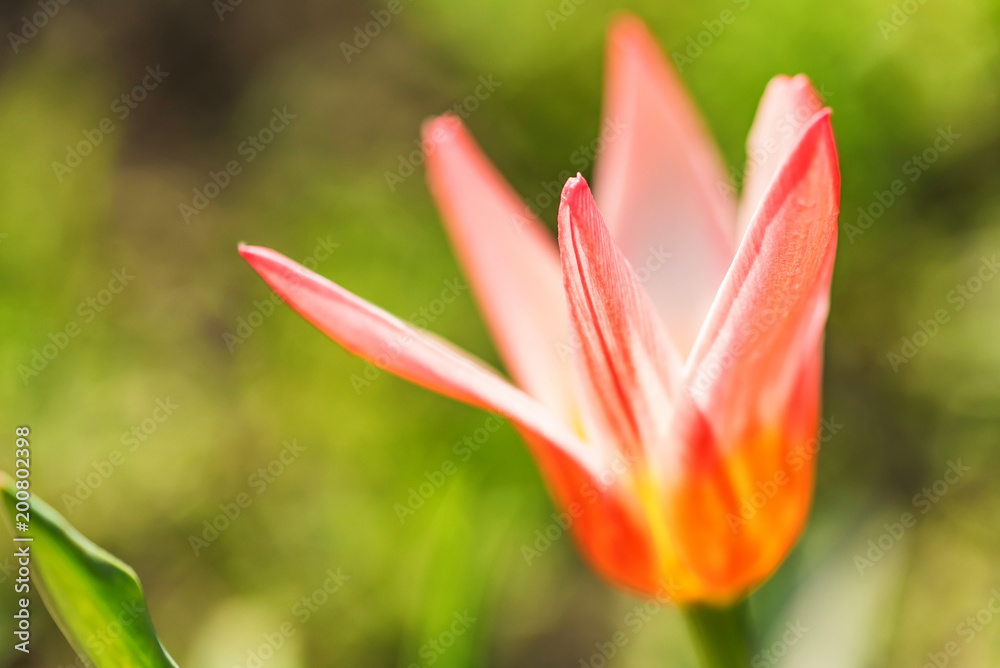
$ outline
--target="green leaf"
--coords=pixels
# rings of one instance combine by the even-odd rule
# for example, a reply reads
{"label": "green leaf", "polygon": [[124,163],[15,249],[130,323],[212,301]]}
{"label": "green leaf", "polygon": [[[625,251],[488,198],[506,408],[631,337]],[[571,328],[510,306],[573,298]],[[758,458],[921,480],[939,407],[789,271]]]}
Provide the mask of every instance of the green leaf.
{"label": "green leaf", "polygon": [[[32,590],[40,593],[46,607],[75,650],[98,668],[146,668],[177,667],[156,636],[138,578],[130,567],[83,536],[49,505],[32,495],[30,502],[30,528],[26,533],[11,530],[15,537],[31,537],[32,541],[14,542],[15,550],[29,546]],[[9,528],[14,527],[17,500],[14,479],[0,471],[0,492],[3,498],[4,515]]]}

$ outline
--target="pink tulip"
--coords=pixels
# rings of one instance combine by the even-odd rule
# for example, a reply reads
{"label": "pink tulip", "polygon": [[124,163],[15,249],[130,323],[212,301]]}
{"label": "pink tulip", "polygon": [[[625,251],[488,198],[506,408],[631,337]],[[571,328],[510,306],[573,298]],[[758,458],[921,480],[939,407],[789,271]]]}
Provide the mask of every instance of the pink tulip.
{"label": "pink tulip", "polygon": [[353,353],[411,381],[458,400],[507,416],[523,435],[581,549],[597,571],[612,582],[640,593],[668,595],[683,603],[734,601],[767,578],[787,555],[808,517],[814,474],[812,442],[819,418],[823,334],[837,238],[839,172],[829,113],[805,77],[777,77],[767,86],[749,137],[747,174],[739,203],[699,116],[647,30],[637,19],[625,17],[610,28],[604,118],[623,131],[607,141],[595,167],[596,199],[581,175],[567,180],[558,211],[558,245],[490,163],[455,116],[441,116],[424,126],[429,185],[512,382],[451,345],[396,318],[270,249],[242,245],[239,252],[282,298],[319,329]]}

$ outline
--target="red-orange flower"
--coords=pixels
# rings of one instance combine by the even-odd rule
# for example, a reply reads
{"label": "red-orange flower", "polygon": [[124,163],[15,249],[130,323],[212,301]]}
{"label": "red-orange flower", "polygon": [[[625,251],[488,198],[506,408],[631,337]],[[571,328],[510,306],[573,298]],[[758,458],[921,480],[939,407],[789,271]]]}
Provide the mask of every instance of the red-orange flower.
{"label": "red-orange flower", "polygon": [[348,350],[398,375],[453,398],[507,415],[525,438],[561,510],[569,514],[579,547],[598,571],[616,584],[650,594],[668,589],[678,601],[730,602],[766,578],[788,553],[808,515],[813,480],[812,451],[805,452],[818,424],[823,333],[837,237],[839,173],[829,114],[805,77],[777,77],[768,85],[749,136],[745,184],[738,204],[701,120],[646,29],[635,18],[623,18],[609,32],[605,126],[612,127],[595,167],[596,202],[582,176],[568,179],[560,202],[558,246],[480,151],[457,118],[443,115],[424,127],[429,185],[514,385],[468,355],[407,324],[271,250],[243,245],[241,254],[293,308]]}

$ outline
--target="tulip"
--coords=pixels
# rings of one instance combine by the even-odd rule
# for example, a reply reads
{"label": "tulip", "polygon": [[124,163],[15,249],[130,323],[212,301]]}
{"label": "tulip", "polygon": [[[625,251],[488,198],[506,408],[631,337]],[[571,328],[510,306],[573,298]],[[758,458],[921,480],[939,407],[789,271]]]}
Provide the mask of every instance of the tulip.
{"label": "tulip", "polygon": [[523,436],[581,550],[598,574],[625,589],[681,604],[709,665],[749,665],[744,597],[776,569],[793,546],[808,516],[814,477],[813,438],[818,426],[823,336],[837,237],[839,171],[829,112],[805,76],[774,78],[767,86],[748,139],[744,186],[738,200],[697,112],[648,31],[635,17],[618,19],[609,31],[604,116],[620,132],[597,145],[596,198],[582,175],[568,178],[558,208],[558,244],[488,161],[456,116],[428,120],[423,130],[428,180],[455,250],[513,383],[453,346],[398,319],[274,251],[242,245],[239,252],[283,300],[347,350],[399,376],[450,397],[506,416]]}

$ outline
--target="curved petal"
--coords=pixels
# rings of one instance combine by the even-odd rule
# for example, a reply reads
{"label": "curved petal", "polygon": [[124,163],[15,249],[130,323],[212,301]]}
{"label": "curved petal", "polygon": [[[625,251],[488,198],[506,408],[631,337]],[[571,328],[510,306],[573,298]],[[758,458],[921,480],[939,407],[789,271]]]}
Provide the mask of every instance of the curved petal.
{"label": "curved petal", "polygon": [[594,174],[596,198],[617,243],[644,282],[680,352],[685,353],[691,345],[733,258],[735,209],[731,196],[732,190],[716,148],[677,77],[642,22],[629,15],[613,23],[608,37],[603,131],[605,147],[597,161]]}
{"label": "curved petal", "polygon": [[776,568],[796,539],[807,516],[813,478],[814,437],[819,409],[822,332],[827,313],[836,242],[840,179],[828,109],[816,114],[769,186],[685,368],[686,397],[678,407],[675,420],[678,437],[687,447],[681,463],[683,474],[666,486],[667,527],[682,561],[700,580],[707,595],[722,598],[740,595]]}
{"label": "curved petal", "polygon": [[736,240],[741,240],[752,217],[781,163],[785,160],[796,145],[815,114],[823,108],[823,102],[806,75],[800,74],[792,78],[782,75],[774,77],[767,86],[760,102],[747,142],[747,161],[744,173],[744,183],[739,205]]}
{"label": "curved petal", "polygon": [[590,386],[586,396],[596,398],[586,411],[599,414],[621,452],[627,456],[644,456],[647,448],[654,448],[664,440],[668,432],[671,394],[680,377],[681,362],[649,298],[626,259],[615,245],[583,176],[568,179],[562,194],[559,212],[559,239],[565,286],[573,330],[578,341],[584,379]]}
{"label": "curved petal", "polygon": [[831,249],[835,249],[840,180],[829,110],[825,109],[813,117],[789,156],[781,165],[756,211],[728,275],[718,294],[686,365],[686,382],[694,396],[705,398],[710,415],[722,399],[739,392],[757,395],[760,377],[755,384],[752,366],[771,361],[770,353],[783,353],[779,345],[798,322],[793,316],[800,316],[814,293],[816,284],[823,276]]}
{"label": "curved petal", "polygon": [[428,184],[443,217],[454,248],[507,368],[520,386],[571,424],[574,405],[567,344],[568,324],[557,251],[553,237],[519,199],[474,142],[457,116],[447,115],[425,122],[422,141],[427,153]]}
{"label": "curved petal", "polygon": [[623,587],[652,594],[659,588],[657,564],[647,531],[627,483],[626,470],[620,461],[608,462],[578,440],[545,407],[468,356],[435,337],[414,328],[270,249],[241,245],[240,253],[281,297],[309,321],[349,351],[401,377],[455,399],[505,415],[515,423],[539,465],[548,486],[561,509],[560,530],[570,527],[582,552],[599,572]]}
{"label": "curved petal", "polygon": [[[656,549],[642,507],[629,484],[630,466],[620,459],[606,466],[596,478],[584,474],[581,468],[560,463],[562,452],[547,448],[537,459],[563,512],[552,525],[554,530],[570,526],[578,549],[600,575],[624,588],[650,595],[658,594],[661,574]],[[529,551],[524,553],[530,564],[534,554]],[[524,434],[529,442],[537,436]]]}
{"label": "curved petal", "polygon": [[413,327],[271,249],[240,245],[240,253],[280,297],[325,334],[351,352],[400,377],[457,400],[508,416],[523,429],[539,437],[530,441],[539,448],[557,450],[563,455],[558,461],[570,462],[593,475],[600,471],[599,460],[594,451],[588,448],[544,406],[472,358],[434,336]]}

